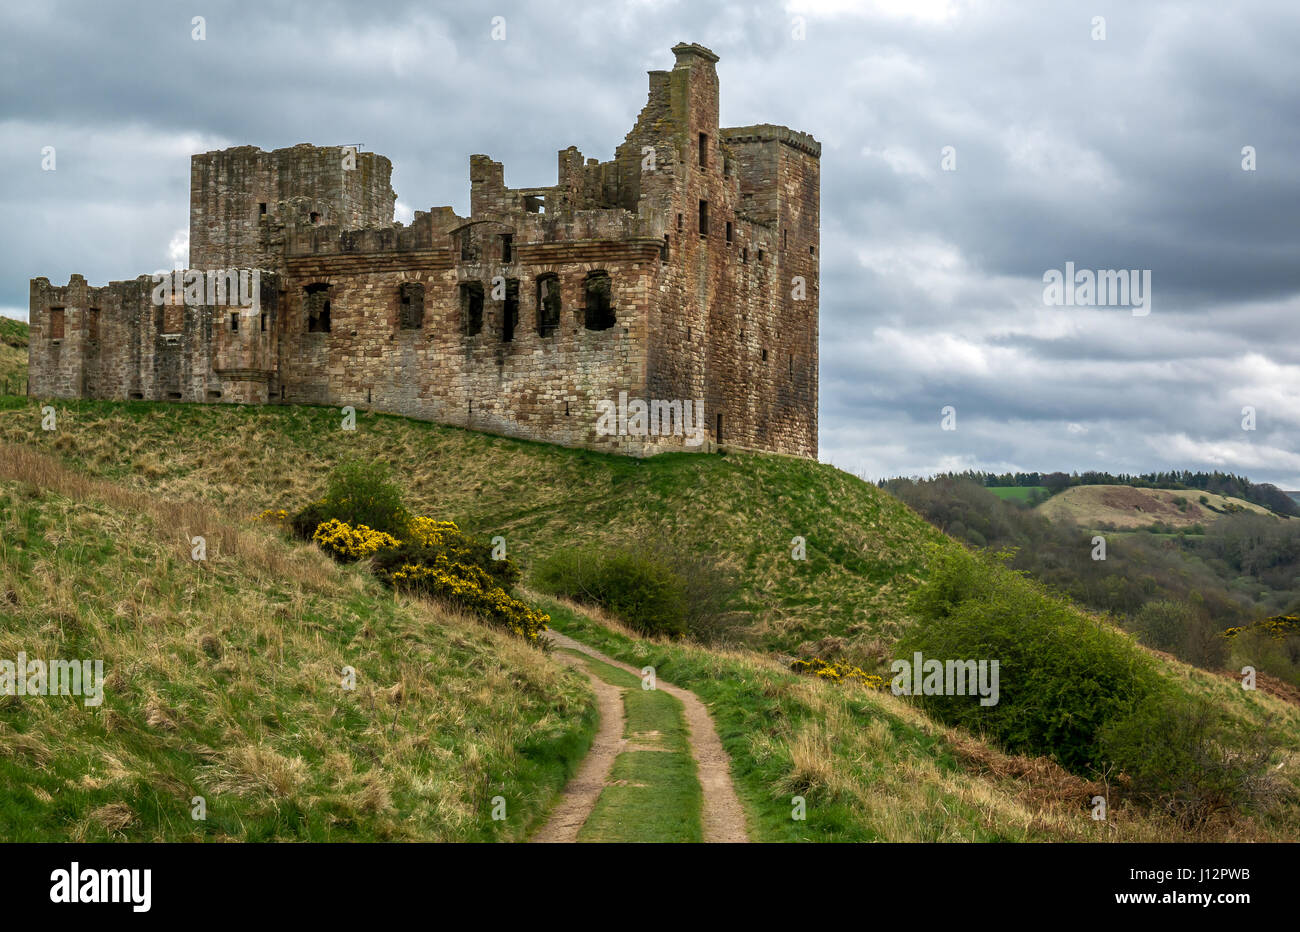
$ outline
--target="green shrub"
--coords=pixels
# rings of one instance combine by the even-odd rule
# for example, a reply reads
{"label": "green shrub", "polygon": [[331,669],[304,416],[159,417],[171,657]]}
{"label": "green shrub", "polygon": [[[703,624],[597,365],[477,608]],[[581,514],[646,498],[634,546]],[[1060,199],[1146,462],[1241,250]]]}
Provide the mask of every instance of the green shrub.
{"label": "green shrub", "polygon": [[1103,763],[1097,735],[1103,726],[1128,714],[1133,706],[1163,687],[1151,659],[1121,634],[1087,616],[1068,603],[999,563],[963,550],[939,551],[932,561],[929,580],[918,589],[910,603],[916,620],[896,646],[898,657],[910,659],[917,650],[927,659],[999,661],[999,702],[994,706],[980,706],[978,696],[924,696],[916,700],[947,722],[990,735],[1012,752],[1053,757],[1070,770],[1086,774]]}
{"label": "green shrub", "polygon": [[561,551],[541,563],[536,574],[538,585],[550,592],[604,608],[641,634],[681,637],[687,630],[687,582],[675,569],[655,554],[628,550],[610,551],[593,548]]}
{"label": "green shrub", "polygon": [[1163,651],[1173,651],[1182,643],[1188,630],[1195,621],[1196,613],[1188,604],[1169,600],[1154,600],[1144,604],[1134,617],[1132,626],[1141,641],[1148,646]]}
{"label": "green shrub", "polygon": [[[373,530],[386,533],[400,539],[408,533],[410,516],[403,503],[401,489],[391,480],[387,467],[380,463],[353,460],[342,464],[330,472],[325,496],[320,502],[309,505],[293,517],[295,533],[303,534],[303,530],[313,519],[316,523],[333,518],[352,526],[365,525]],[[316,530],[313,525],[307,537]]]}
{"label": "green shrub", "polygon": [[1128,790],[1139,800],[1170,815],[1186,828],[1201,826],[1218,813],[1234,815],[1268,807],[1283,793],[1283,786],[1273,778],[1269,765],[1275,746],[1269,729],[1252,727],[1231,720],[1208,701],[1169,691],[1155,695],[1128,715],[1103,725],[1099,737],[1102,753],[1124,773]]}
{"label": "green shrub", "polygon": [[1203,609],[1186,603],[1169,600],[1154,600],[1144,604],[1134,617],[1132,627],[1142,643],[1155,649],[1172,653],[1183,661],[1205,669],[1214,670],[1221,669],[1227,658],[1227,645]]}
{"label": "green shrub", "polygon": [[312,540],[317,528],[333,517],[327,511],[323,501],[316,501],[308,504],[293,514],[289,522],[296,537],[305,540]]}
{"label": "green shrub", "polygon": [[398,546],[381,551],[372,559],[372,565],[381,576],[407,564],[433,566],[439,557],[444,557],[452,563],[476,567],[488,575],[496,586],[508,591],[520,580],[521,573],[516,563],[509,558],[493,559],[491,546],[468,536],[452,522],[436,522],[427,518],[417,517],[412,519]]}

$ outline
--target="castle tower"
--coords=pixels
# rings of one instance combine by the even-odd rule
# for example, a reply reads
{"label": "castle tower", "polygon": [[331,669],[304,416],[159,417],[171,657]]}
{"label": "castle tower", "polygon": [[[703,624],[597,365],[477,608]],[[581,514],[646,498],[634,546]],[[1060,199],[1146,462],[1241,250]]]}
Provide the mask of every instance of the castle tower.
{"label": "castle tower", "polygon": [[391,186],[391,162],[381,155],[338,147],[298,146],[266,152],[250,145],[195,155],[191,159],[190,214],[190,267],[201,269],[232,268],[277,268],[281,250],[275,236],[275,226],[331,226],[339,230],[393,226],[396,196]]}

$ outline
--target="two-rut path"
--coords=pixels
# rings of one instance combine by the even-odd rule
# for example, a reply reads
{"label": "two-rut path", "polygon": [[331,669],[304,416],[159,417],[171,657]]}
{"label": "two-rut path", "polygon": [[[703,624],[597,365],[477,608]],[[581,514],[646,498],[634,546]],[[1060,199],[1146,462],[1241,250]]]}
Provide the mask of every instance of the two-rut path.
{"label": "two-rut path", "polygon": [[[588,676],[597,697],[600,721],[593,743],[578,771],[564,789],[548,820],[530,837],[533,842],[576,842],[607,789],[623,782],[610,779],[620,756],[659,749],[631,742],[625,732],[624,687],[612,684],[587,665],[576,653],[635,677],[640,682],[640,671],[553,630],[547,634],[561,650],[555,656]],[[707,843],[748,842],[745,819],[729,773],[729,761],[707,709],[695,694],[658,679],[655,688],[679,701],[689,750],[694,759],[700,792],[700,817],[702,840]]]}

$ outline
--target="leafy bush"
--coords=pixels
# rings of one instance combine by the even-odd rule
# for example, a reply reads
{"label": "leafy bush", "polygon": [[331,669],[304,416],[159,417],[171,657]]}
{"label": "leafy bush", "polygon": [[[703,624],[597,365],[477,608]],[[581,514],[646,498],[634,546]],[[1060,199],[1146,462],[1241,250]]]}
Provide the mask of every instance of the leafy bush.
{"label": "leafy bush", "polygon": [[673,568],[655,554],[628,550],[610,551],[592,548],[561,551],[543,562],[537,571],[537,583],[548,591],[585,603],[598,605],[618,617],[629,626],[643,634],[679,637],[687,633],[687,582]]}
{"label": "leafy bush", "polygon": [[410,514],[403,503],[401,491],[383,465],[353,461],[339,466],[330,474],[325,497],[302,508],[289,519],[296,536],[312,540],[337,559],[348,562],[369,558],[372,571],[383,581],[397,589],[425,594],[484,616],[535,642],[547,626],[550,617],[534,610],[508,593],[522,575],[510,559],[493,559],[492,548],[462,533],[455,523]]}
{"label": "leafy bush", "polygon": [[371,564],[376,575],[394,588],[429,595],[486,617],[533,641],[547,628],[550,618],[510,595],[508,590],[519,578],[520,572],[511,560],[493,558],[491,548],[468,537],[452,522],[441,522],[418,516],[409,521],[406,539],[376,553]]}
{"label": "leafy bush", "polygon": [[391,479],[387,467],[379,463],[354,460],[339,465],[330,473],[324,498],[307,506],[294,516],[293,525],[299,536],[311,538],[320,523],[332,518],[352,526],[363,526],[400,538],[408,532],[410,517],[402,501],[402,491]]}
{"label": "leafy bush", "polygon": [[1169,600],[1154,600],[1143,605],[1134,618],[1133,629],[1144,644],[1157,650],[1172,651],[1184,640],[1187,631],[1194,623],[1197,615],[1189,604]]}
{"label": "leafy bush", "polygon": [[911,605],[916,621],[899,642],[897,656],[910,658],[918,650],[926,659],[999,661],[999,702],[994,706],[981,706],[975,696],[928,696],[916,698],[945,721],[993,736],[1012,752],[1055,757],[1068,769],[1083,773],[1103,763],[1097,735],[1104,726],[1127,715],[1132,706],[1164,687],[1150,659],[1125,638],[1007,567],[960,549],[935,553],[928,582],[916,590]]}
{"label": "leafy bush", "polygon": [[1227,658],[1227,644],[1201,608],[1191,604],[1169,600],[1155,600],[1145,604],[1138,612],[1132,623],[1133,630],[1144,644],[1155,649],[1170,652],[1186,662],[1209,670],[1221,669]]}
{"label": "leafy bush", "polygon": [[520,580],[521,573],[517,565],[508,558],[494,559],[490,545],[475,540],[462,532],[454,522],[435,520],[417,515],[409,521],[407,530],[398,545],[377,553],[373,562],[376,572],[383,576],[390,574],[404,565],[436,566],[439,557],[444,557],[451,563],[477,568],[491,578],[493,585],[508,591]]}
{"label": "leafy bush", "polygon": [[1207,701],[1168,691],[1137,707],[1131,714],[1103,725],[1099,737],[1102,753],[1123,771],[1130,792],[1138,799],[1173,816],[1185,828],[1200,826],[1219,813],[1236,814],[1270,806],[1284,789],[1270,773],[1269,762],[1275,748],[1268,729],[1252,728],[1233,722]]}
{"label": "leafy bush", "polygon": [[294,513],[290,519],[290,524],[295,536],[303,540],[312,540],[317,529],[320,525],[332,517],[327,511],[323,501],[317,501],[308,504]]}

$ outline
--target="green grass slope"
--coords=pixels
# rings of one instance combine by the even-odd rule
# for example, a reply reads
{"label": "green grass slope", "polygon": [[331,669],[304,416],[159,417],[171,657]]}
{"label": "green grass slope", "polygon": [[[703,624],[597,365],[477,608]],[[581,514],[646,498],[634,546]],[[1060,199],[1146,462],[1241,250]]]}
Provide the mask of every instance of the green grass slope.
{"label": "green grass slope", "polygon": [[[313,547],[292,543],[210,506],[171,503],[73,473],[31,450],[0,446],[0,659],[101,659],[105,681],[102,706],[89,706],[78,696],[0,696],[0,839],[7,841],[519,840],[539,821],[589,746],[595,725],[595,706],[585,680],[520,640],[413,599],[395,598],[361,568],[337,566]],[[192,536],[206,537],[207,560],[192,560]],[[504,798],[505,819],[493,819],[493,798]],[[344,686],[344,667],[355,669],[355,689]],[[202,797],[207,817],[195,820],[195,797]]]}
{"label": "green grass slope", "polygon": [[[387,463],[419,513],[455,520],[480,538],[502,535],[510,556],[527,567],[566,547],[625,546],[650,537],[709,556],[737,579],[753,648],[781,652],[830,634],[888,644],[908,628],[907,599],[927,574],[927,560],[961,547],[887,493],[829,466],[794,458],[765,455],[667,455],[642,461],[514,440],[402,418],[358,412],[355,431],[342,431],[340,411],[314,407],[252,407],[56,401],[57,430],[42,431],[37,399],[0,401],[0,441],[45,451],[76,471],[160,502],[195,500],[246,518],[270,507],[295,508],[318,497],[331,467],[353,456]],[[798,676],[762,654],[636,640],[557,609],[559,627],[628,663],[655,665],[664,679],[695,691],[709,704],[731,756],[742,800],[767,839],[956,840],[1174,839],[1188,836],[1163,822],[1134,814],[1125,827],[1092,824],[1084,804],[1093,788],[1046,760],[1008,756],[975,737],[941,726],[901,698]],[[1235,681],[1160,658],[1157,664],[1187,692],[1209,697],[1246,723],[1272,722],[1292,735],[1300,734],[1297,709],[1262,693],[1245,698]],[[1296,836],[1296,812],[1261,825],[1245,823],[1223,830],[1233,837],[1276,840]],[[819,800],[806,821],[790,819],[793,796]],[[1288,780],[1297,759],[1293,740],[1278,753]],[[807,561],[791,558],[794,537],[807,539]]]}
{"label": "green grass slope", "polygon": [[[528,566],[560,548],[593,544],[618,545],[649,535],[713,557],[743,584],[740,603],[757,646],[788,650],[826,634],[894,638],[906,623],[903,602],[922,574],[928,545],[958,546],[893,497],[838,469],[804,459],[748,454],[717,456],[678,454],[640,460],[508,439],[396,417],[358,413],[356,431],[343,431],[338,410],[312,407],[253,407],[57,401],[58,430],[42,432],[37,400],[12,400],[0,414],[0,441],[34,445],[91,472],[167,498],[193,498],[256,513],[271,506],[295,508],[317,497],[329,468],[353,455],[389,463],[420,512],[454,519],[481,536],[504,535],[509,554]],[[795,536],[806,539],[806,561],[792,558]]]}

